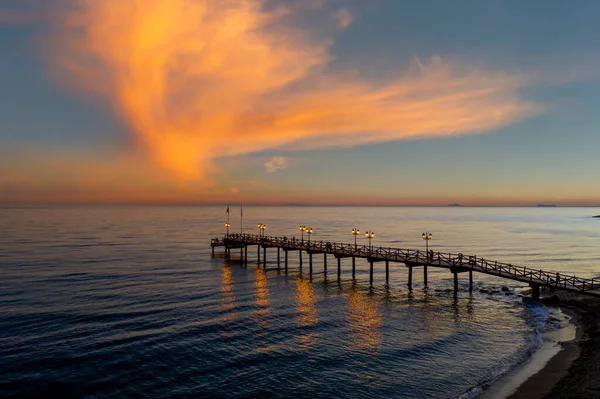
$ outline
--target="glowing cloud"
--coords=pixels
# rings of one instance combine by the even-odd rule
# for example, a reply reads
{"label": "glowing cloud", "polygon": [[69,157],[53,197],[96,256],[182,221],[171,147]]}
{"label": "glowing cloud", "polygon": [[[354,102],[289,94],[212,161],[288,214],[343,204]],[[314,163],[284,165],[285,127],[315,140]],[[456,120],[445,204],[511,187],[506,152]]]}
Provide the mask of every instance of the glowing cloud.
{"label": "glowing cloud", "polygon": [[[70,4],[59,17],[50,54],[63,82],[86,92],[106,96],[159,164],[183,179],[205,178],[213,158],[253,152],[270,148],[310,148],[357,145],[423,135],[428,136],[478,132],[500,127],[538,111],[537,106],[519,99],[517,91],[526,81],[521,77],[450,64],[438,58],[423,63],[415,59],[411,70],[396,73],[389,81],[376,83],[360,78],[355,74],[326,72],[333,55],[329,54],[330,39],[317,40],[288,25],[293,8],[269,7],[257,0],[67,0]],[[337,18],[341,28],[351,23],[351,13]]]}
{"label": "glowing cloud", "polygon": [[277,157],[273,157],[267,162],[264,165],[268,173],[273,173],[279,170],[283,169],[287,166],[287,162],[286,158],[279,156],[275,156]]}

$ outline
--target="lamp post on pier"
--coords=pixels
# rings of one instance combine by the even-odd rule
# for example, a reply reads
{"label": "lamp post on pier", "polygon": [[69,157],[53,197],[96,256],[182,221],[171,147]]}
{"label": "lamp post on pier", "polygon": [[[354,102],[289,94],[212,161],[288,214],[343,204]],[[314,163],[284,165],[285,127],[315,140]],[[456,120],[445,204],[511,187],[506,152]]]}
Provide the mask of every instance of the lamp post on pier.
{"label": "lamp post on pier", "polygon": [[375,233],[371,231],[367,231],[365,235],[365,237],[369,239],[369,249],[370,253],[372,251],[372,247],[371,240],[375,237]]}
{"label": "lamp post on pier", "polygon": [[355,228],[353,228],[352,231],[352,233],[354,236],[355,250],[357,250],[357,237],[360,233],[359,229]]}
{"label": "lamp post on pier", "polygon": [[263,224],[262,224],[260,228],[262,232],[262,236],[264,237],[265,233],[266,228],[267,230],[267,225]]}
{"label": "lamp post on pier", "polygon": [[303,243],[303,235],[306,230],[306,227],[304,225],[300,225],[298,228],[301,232],[301,243]]}
{"label": "lamp post on pier", "polygon": [[426,244],[426,260],[427,258],[430,262],[431,261],[429,252],[428,243],[432,238],[432,234],[428,232],[424,232],[423,234],[422,232],[422,239],[425,240]]}
{"label": "lamp post on pier", "polygon": [[265,225],[261,223],[260,223],[256,225],[258,226],[257,227],[259,231],[259,237],[263,236],[262,235],[263,230],[267,229],[266,228],[266,225]]}
{"label": "lamp post on pier", "polygon": [[230,222],[226,222],[225,224],[226,230],[226,237],[230,236],[229,235],[229,229],[231,226]]}
{"label": "lamp post on pier", "polygon": [[313,232],[313,231],[312,227],[308,227],[310,228],[306,228],[305,230],[307,234],[308,239],[308,243],[310,246],[310,236]]}

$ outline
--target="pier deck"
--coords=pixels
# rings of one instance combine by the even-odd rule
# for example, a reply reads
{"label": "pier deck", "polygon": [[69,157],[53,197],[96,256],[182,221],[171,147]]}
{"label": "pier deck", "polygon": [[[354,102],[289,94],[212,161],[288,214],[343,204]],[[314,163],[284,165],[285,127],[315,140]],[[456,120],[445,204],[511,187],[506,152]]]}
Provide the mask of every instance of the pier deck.
{"label": "pier deck", "polygon": [[424,267],[424,282],[427,286],[427,267],[432,267],[449,269],[454,275],[454,290],[458,292],[458,273],[469,272],[469,289],[472,290],[473,272],[477,272],[513,280],[529,284],[532,289],[532,298],[539,298],[540,287],[546,287],[600,297],[600,279],[588,279],[530,268],[497,261],[491,261],[480,257],[449,253],[392,248],[388,248],[332,242],[289,239],[285,237],[273,237],[243,234],[231,234],[222,238],[211,239],[213,255],[215,247],[224,247],[228,255],[231,249],[237,248],[241,250],[243,259],[247,264],[248,246],[258,245],[258,259],[260,263],[260,249],[263,248],[263,261],[266,266],[267,248],[277,248],[277,263],[280,264],[280,251],[284,250],[286,271],[288,266],[288,251],[299,251],[300,268],[303,264],[302,253],[307,253],[309,257],[309,273],[313,274],[313,254],[324,254],[324,272],[327,273],[327,255],[333,255],[337,260],[338,280],[341,274],[341,258],[352,258],[352,275],[355,276],[355,258],[365,258],[370,263],[370,281],[372,285],[374,263],[385,262],[386,279],[389,283],[389,262],[405,264],[409,271],[408,286],[412,288],[412,267]]}

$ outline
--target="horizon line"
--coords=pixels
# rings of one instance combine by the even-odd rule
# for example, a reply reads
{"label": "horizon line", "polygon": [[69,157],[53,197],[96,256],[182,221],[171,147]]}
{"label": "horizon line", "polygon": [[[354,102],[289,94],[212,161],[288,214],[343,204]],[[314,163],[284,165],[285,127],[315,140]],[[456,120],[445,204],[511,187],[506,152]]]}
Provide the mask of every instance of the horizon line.
{"label": "horizon line", "polygon": [[[526,208],[591,208],[600,207],[600,205],[564,204],[556,203],[546,204],[464,204],[368,204],[318,203],[271,203],[252,202],[248,203],[233,203],[233,206],[259,206],[266,207],[270,206],[279,207],[403,207],[452,208],[515,208],[519,207]],[[209,202],[205,203],[199,202],[131,202],[126,201],[122,202],[85,202],[29,202],[17,204],[11,203],[0,203],[0,208],[23,208],[63,206],[224,206],[231,205],[233,201],[225,202]]]}

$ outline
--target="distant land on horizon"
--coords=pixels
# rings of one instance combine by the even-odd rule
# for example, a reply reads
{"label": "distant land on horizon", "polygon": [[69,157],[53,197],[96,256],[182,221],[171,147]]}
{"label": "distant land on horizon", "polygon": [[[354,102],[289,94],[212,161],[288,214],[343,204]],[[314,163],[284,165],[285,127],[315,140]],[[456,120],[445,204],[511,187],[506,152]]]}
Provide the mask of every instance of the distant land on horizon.
{"label": "distant land on horizon", "polygon": [[228,206],[237,207],[241,206],[246,207],[260,206],[267,207],[271,206],[294,207],[426,207],[454,207],[477,208],[531,208],[535,207],[542,208],[550,207],[583,208],[598,208],[600,205],[568,205],[546,204],[529,205],[523,204],[461,204],[457,203],[435,204],[368,204],[312,203],[289,202],[283,203],[237,202],[231,201],[225,201],[221,202],[209,202],[205,203],[195,202],[132,202],[86,202],[24,203],[20,204],[14,203],[4,203],[0,202],[0,208],[8,209],[23,208],[53,207],[84,206],[188,206]]}

